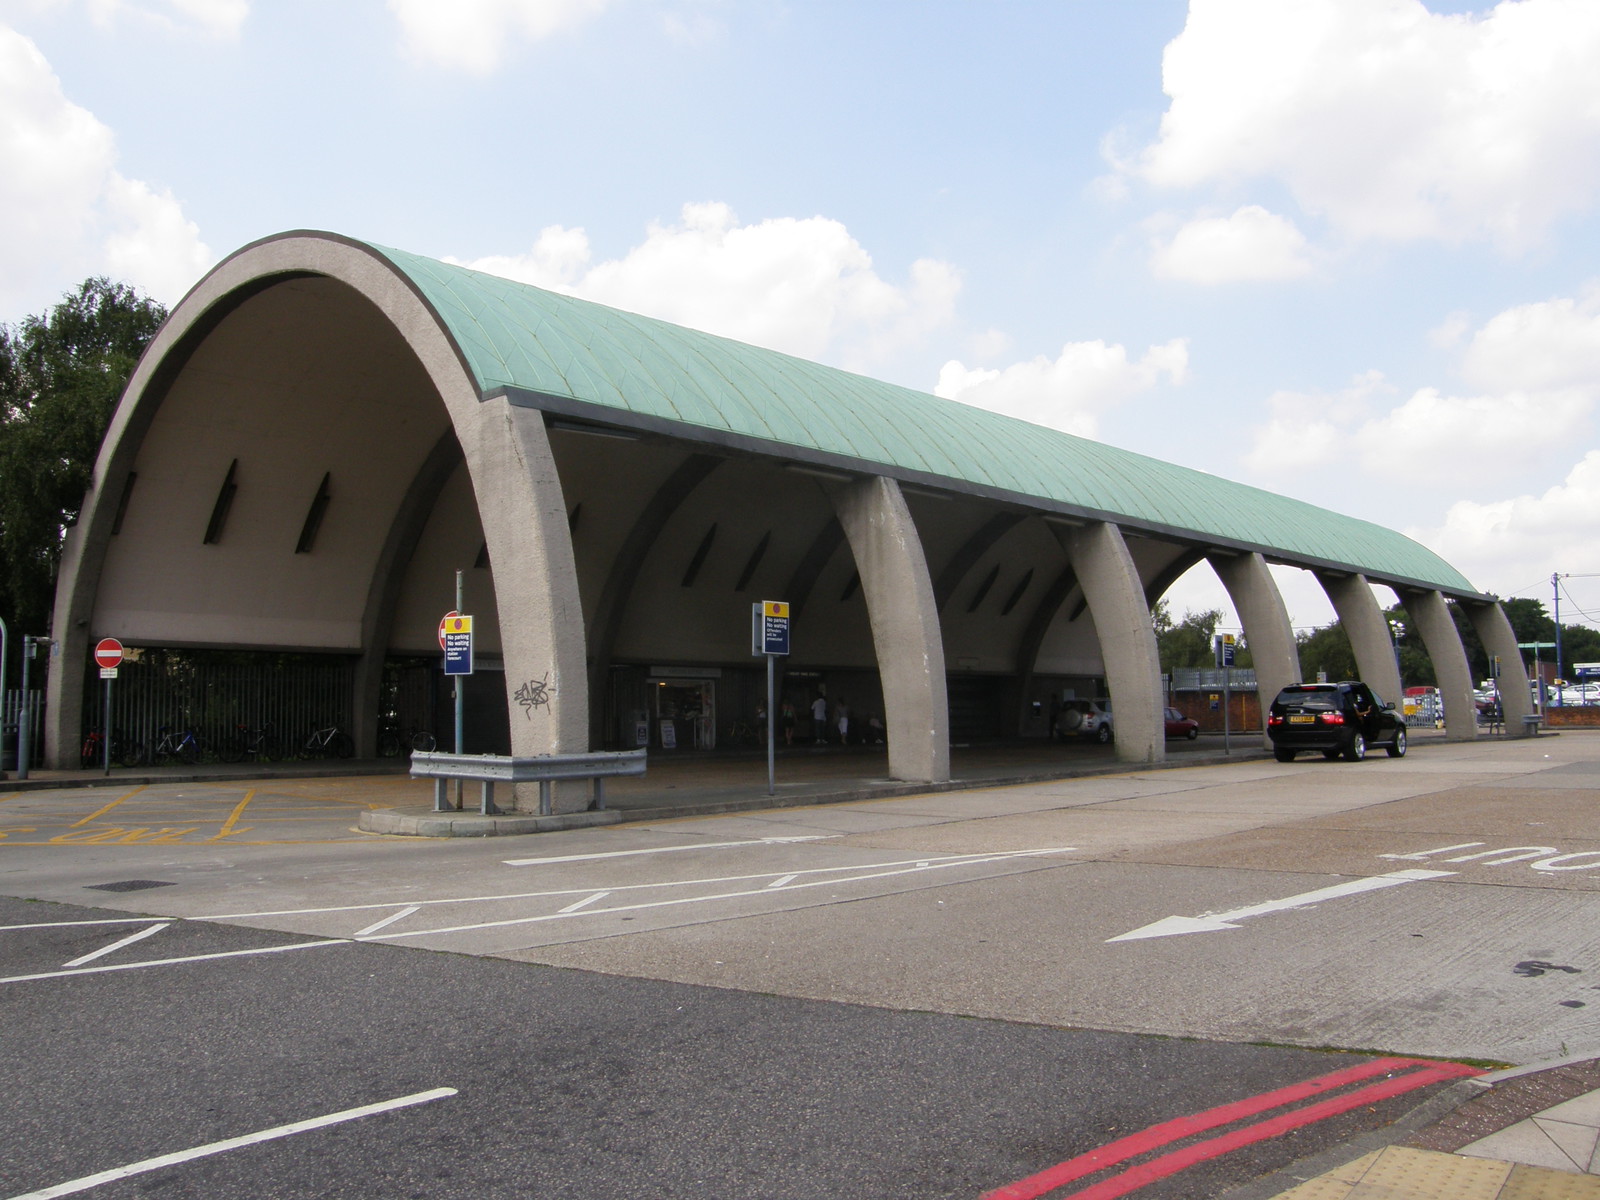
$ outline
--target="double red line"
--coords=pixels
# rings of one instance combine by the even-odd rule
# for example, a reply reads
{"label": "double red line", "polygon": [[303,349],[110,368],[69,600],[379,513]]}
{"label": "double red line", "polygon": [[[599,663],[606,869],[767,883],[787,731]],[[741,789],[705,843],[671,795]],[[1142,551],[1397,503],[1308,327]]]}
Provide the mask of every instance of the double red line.
{"label": "double red line", "polygon": [[1067,1184],[1193,1136],[1382,1075],[1389,1078],[1279,1114],[1139,1163],[1088,1187],[1061,1196],[1057,1200],[1111,1200],[1197,1164],[1311,1124],[1439,1082],[1483,1073],[1460,1064],[1401,1058],[1382,1058],[1198,1113],[1170,1120],[1117,1140],[1014,1183],[985,1193],[981,1200],[1033,1200]]}

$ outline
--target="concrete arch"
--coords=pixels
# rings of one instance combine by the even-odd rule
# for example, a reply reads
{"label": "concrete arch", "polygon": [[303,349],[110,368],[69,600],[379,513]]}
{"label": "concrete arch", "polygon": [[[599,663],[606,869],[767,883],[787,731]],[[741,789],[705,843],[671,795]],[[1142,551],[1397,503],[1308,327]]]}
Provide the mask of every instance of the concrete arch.
{"label": "concrete arch", "polygon": [[[384,586],[378,568],[407,489],[447,430],[460,443],[495,568],[508,693],[526,679],[547,680],[549,707],[512,726],[512,745],[519,753],[583,750],[588,744],[582,620],[565,507],[540,412],[481,395],[454,338],[408,278],[372,249],[331,235],[290,234],[248,246],[220,264],[175,307],[131,379],[103,444],[79,522],[65,543],[54,621],[59,650],[51,664],[47,757],[61,764],[75,746],[82,714],[82,671],[91,638],[104,632],[147,631],[174,644],[225,644],[371,655],[369,597]],[[283,446],[341,451],[362,485],[349,490],[376,528],[356,533],[342,526],[347,553],[278,558],[272,582],[280,602],[300,605],[300,617],[275,621],[233,613],[188,623],[192,637],[171,636],[186,625],[180,584],[204,596],[232,585],[236,594],[260,583],[240,563],[251,540],[278,548],[263,532],[300,521],[290,507],[307,489],[245,470],[243,486],[254,487],[251,522],[236,508],[229,521],[238,531],[233,547],[196,549],[201,539],[165,523],[213,485],[181,454],[186,435],[197,445],[201,431],[245,442],[274,468],[290,462]],[[315,393],[316,376],[295,362],[270,361],[272,321],[301,320],[313,300],[368,335],[371,374],[403,381],[409,390],[388,408],[337,355],[359,353],[360,344],[332,346],[338,332],[327,329],[321,364],[338,363],[372,434],[374,412],[396,417],[367,448],[371,460],[394,448],[386,478],[374,482],[375,462],[363,462],[340,409]],[[175,570],[165,584],[146,575],[118,613],[96,613],[107,565],[127,577],[134,545],[150,559],[145,571]],[[113,548],[111,528],[124,484],[143,454],[163,455],[161,471],[143,470],[118,547]],[[280,392],[268,396],[224,350],[251,349]],[[304,616],[331,579],[339,584],[325,601],[339,611],[322,620]],[[153,493],[170,501],[156,523],[132,519]],[[135,609],[140,598],[167,603],[165,611]],[[273,419],[308,421],[303,429],[281,429]],[[263,430],[282,442],[263,444]]]}

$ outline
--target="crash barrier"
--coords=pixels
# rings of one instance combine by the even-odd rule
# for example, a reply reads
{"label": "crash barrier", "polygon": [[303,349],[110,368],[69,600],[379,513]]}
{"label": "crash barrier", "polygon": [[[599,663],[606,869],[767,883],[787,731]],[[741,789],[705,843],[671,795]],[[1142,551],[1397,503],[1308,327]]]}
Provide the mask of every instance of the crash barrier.
{"label": "crash barrier", "polygon": [[410,777],[434,779],[434,812],[454,811],[457,807],[448,801],[448,780],[472,780],[481,783],[480,811],[484,816],[502,813],[493,800],[494,783],[539,782],[539,815],[552,815],[552,784],[559,780],[592,779],[594,787],[589,811],[599,811],[605,808],[605,781],[607,777],[644,775],[646,768],[646,750],[523,757],[491,755],[461,755],[439,752],[412,752]]}

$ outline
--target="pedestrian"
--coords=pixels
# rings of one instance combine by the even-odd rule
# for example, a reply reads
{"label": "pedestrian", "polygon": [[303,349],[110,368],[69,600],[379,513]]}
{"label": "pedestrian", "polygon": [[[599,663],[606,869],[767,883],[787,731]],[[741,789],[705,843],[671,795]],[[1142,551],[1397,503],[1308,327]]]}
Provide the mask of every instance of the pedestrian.
{"label": "pedestrian", "polygon": [[825,744],[826,738],[827,716],[827,702],[824,696],[819,694],[813,701],[810,707],[816,744]]}
{"label": "pedestrian", "polygon": [[836,719],[840,745],[848,745],[849,721],[849,711],[845,699],[841,695],[836,706]]}
{"label": "pedestrian", "polygon": [[796,711],[792,702],[786,701],[781,706],[781,718],[785,745],[792,745],[796,722]]}

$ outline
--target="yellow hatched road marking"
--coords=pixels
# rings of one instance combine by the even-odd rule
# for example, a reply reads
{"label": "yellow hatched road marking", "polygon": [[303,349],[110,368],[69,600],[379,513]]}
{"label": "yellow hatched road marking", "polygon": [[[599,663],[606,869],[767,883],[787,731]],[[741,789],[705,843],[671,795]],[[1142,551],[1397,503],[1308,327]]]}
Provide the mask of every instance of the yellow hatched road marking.
{"label": "yellow hatched road marking", "polygon": [[229,836],[240,817],[256,793],[256,789],[250,789],[238,803],[224,822],[219,832],[210,840],[219,841]]}
{"label": "yellow hatched road marking", "polygon": [[146,785],[139,785],[129,792],[104,806],[88,816],[74,823],[73,827],[83,826],[92,822],[104,814],[145,789]]}

